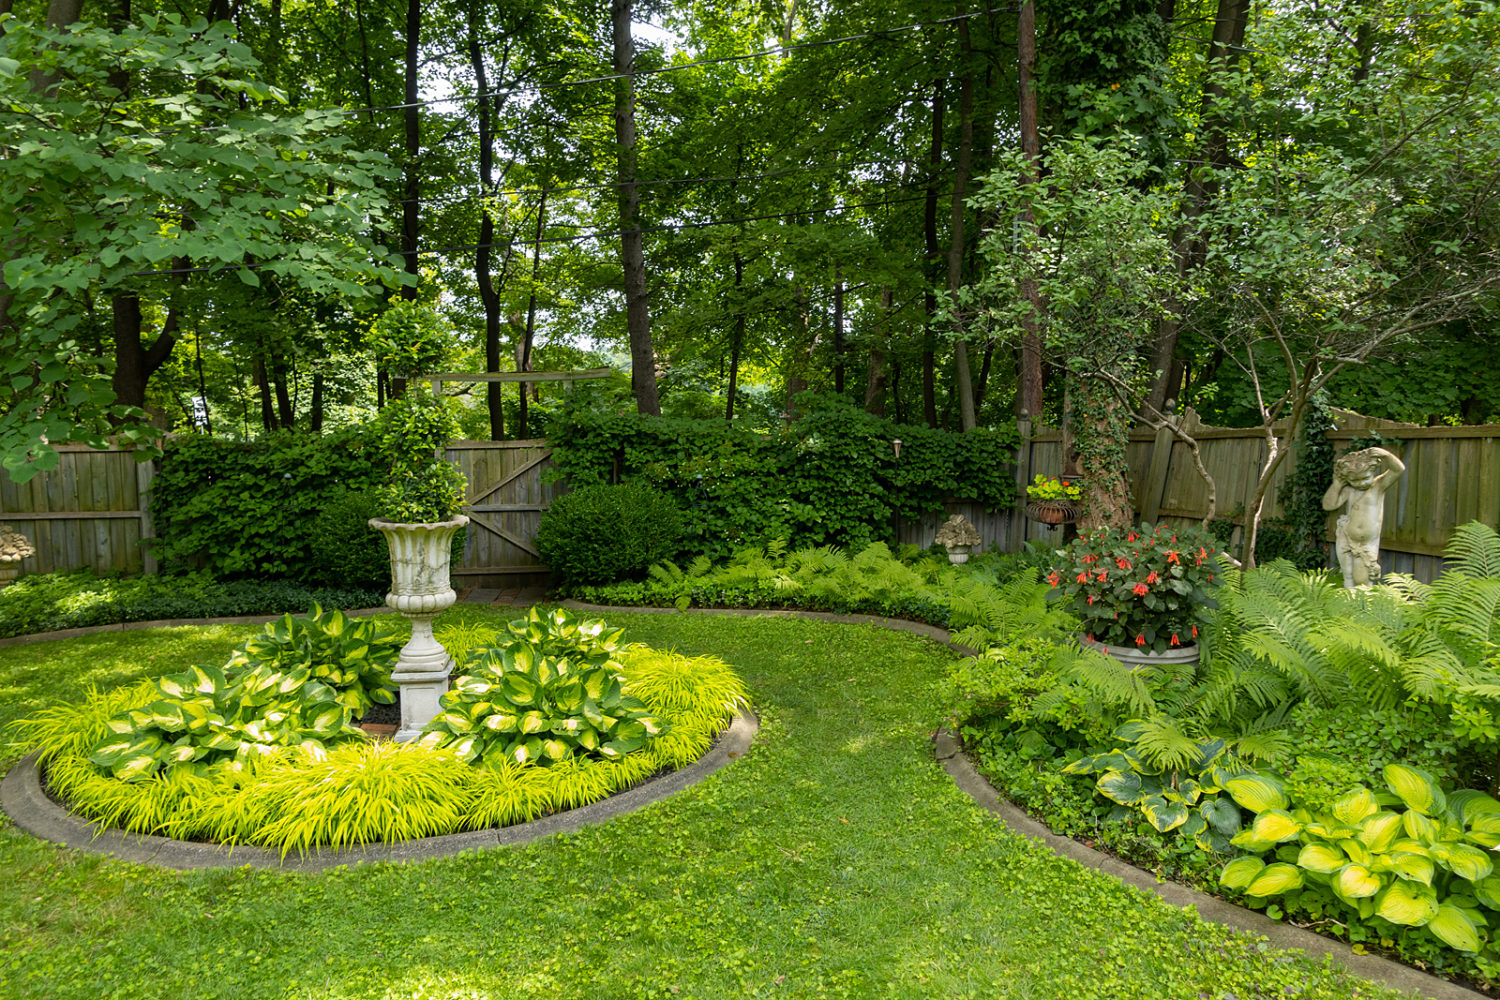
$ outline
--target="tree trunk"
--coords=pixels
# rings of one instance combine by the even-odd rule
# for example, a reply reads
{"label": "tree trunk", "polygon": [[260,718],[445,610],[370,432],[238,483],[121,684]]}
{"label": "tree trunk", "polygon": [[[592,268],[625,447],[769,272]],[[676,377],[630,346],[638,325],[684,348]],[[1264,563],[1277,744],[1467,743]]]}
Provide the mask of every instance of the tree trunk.
{"label": "tree trunk", "polygon": [[937,235],[937,211],[939,195],[938,179],[941,171],[944,129],[944,78],[933,80],[933,89],[931,122],[932,126],[928,165],[929,169],[924,210],[924,236],[927,276],[924,302],[928,326],[923,330],[922,377],[923,418],[929,427],[937,427],[935,358],[930,327],[937,312],[935,289],[938,279],[937,270],[941,256]]}
{"label": "tree trunk", "polygon": [[180,316],[175,309],[169,311],[161,331],[149,349],[142,349],[143,315],[139,298],[133,293],[119,293],[112,297],[113,328],[115,343],[115,368],[112,383],[118,404],[144,408],[147,385],[151,377],[168,358],[176,342]]}
{"label": "tree trunk", "polygon": [[273,431],[278,428],[276,415],[272,398],[269,381],[267,377],[265,358],[263,354],[257,354],[254,359],[253,366],[253,378],[258,390],[263,428],[267,431]]}
{"label": "tree trunk", "polygon": [[[495,228],[492,213],[487,205],[482,208],[475,260],[475,276],[484,313],[486,372],[498,372],[500,363],[500,300],[492,278],[491,265]],[[482,52],[479,42],[475,15],[471,13],[469,29],[469,55],[478,90],[479,162],[481,189],[485,196],[492,196],[495,189],[493,174],[493,138],[491,132],[489,89]],[[501,440],[504,436],[503,387],[502,383],[486,382],[486,400],[490,426],[490,440]]]}
{"label": "tree trunk", "polygon": [[312,385],[309,412],[309,427],[313,433],[321,433],[323,424],[324,396],[324,376],[321,370],[314,370],[312,378]]}
{"label": "tree trunk", "polygon": [[[1200,112],[1203,140],[1200,159],[1215,171],[1224,169],[1228,163],[1227,139],[1217,104],[1224,92],[1215,77],[1243,42],[1250,0],[1218,0],[1214,29],[1207,59]],[[1201,265],[1205,245],[1195,223],[1218,192],[1217,180],[1200,169],[1189,169],[1186,173],[1183,224],[1174,239],[1174,258],[1179,278],[1183,278]],[[1158,411],[1164,410],[1180,328],[1179,315],[1182,304],[1170,298],[1165,315],[1160,322],[1150,361],[1155,378],[1146,405]]]}
{"label": "tree trunk", "polygon": [[835,273],[833,331],[833,346],[834,360],[833,369],[835,393],[842,396],[845,386],[845,365],[844,310],[844,285],[841,267],[836,264]]}
{"label": "tree trunk", "polygon": [[418,298],[417,280],[420,275],[418,255],[421,184],[418,161],[420,150],[420,117],[418,85],[418,60],[421,29],[422,0],[408,0],[406,18],[404,85],[404,123],[405,153],[402,216],[402,249],[405,272],[412,277],[412,283],[401,288],[401,297],[409,302]]}
{"label": "tree trunk", "polygon": [[288,390],[288,375],[287,368],[279,359],[272,363],[272,380],[274,385],[276,401],[279,414],[279,424],[282,429],[292,429],[295,424],[295,411]]}
{"label": "tree trunk", "polygon": [[745,333],[745,318],[743,304],[741,297],[743,288],[743,258],[737,242],[734,253],[736,315],[731,339],[726,408],[726,422],[733,422],[736,398],[738,374]]}
{"label": "tree trunk", "polygon": [[[1040,174],[1040,149],[1035,82],[1035,0],[1027,0],[1020,9],[1018,23],[1019,117],[1021,150],[1029,163],[1021,179],[1023,183],[1034,183]],[[1026,276],[1022,281],[1022,295],[1030,306],[1029,314],[1022,324],[1023,332],[1019,361],[1017,403],[1018,415],[1038,420],[1043,410],[1042,345],[1040,331],[1042,304],[1035,279]],[[1022,227],[1034,225],[1034,217],[1029,208],[1018,219]]]}
{"label": "tree trunk", "polygon": [[[964,253],[964,199],[971,165],[973,138],[973,71],[968,64],[971,48],[967,21],[958,21],[957,26],[964,69],[960,85],[960,138],[954,166],[954,180],[951,203],[950,246],[948,256],[947,289],[955,297],[962,284],[962,269]],[[966,433],[977,426],[967,342],[963,339],[961,327],[955,322],[955,391],[958,395],[961,427]]]}
{"label": "tree trunk", "polygon": [[[535,242],[533,248],[533,263],[524,336],[520,350],[520,361],[519,370],[528,372],[533,370],[532,357],[537,301],[536,289],[540,271],[540,250],[546,212],[547,192],[544,186],[539,199]],[[521,384],[518,434],[522,439],[528,436],[528,423],[529,403],[526,383]]]}
{"label": "tree trunk", "polygon": [[879,417],[885,417],[885,396],[888,330],[892,308],[892,292],[888,286],[881,289],[881,320],[873,334],[870,345],[864,404],[865,411]]}
{"label": "tree trunk", "polygon": [[631,0],[612,0],[611,7],[614,58],[613,72],[622,76],[614,81],[614,123],[618,154],[617,169],[619,211],[622,231],[621,254],[632,365],[632,387],[639,413],[661,415],[655,371],[655,358],[651,336],[647,283],[639,218],[640,197],[637,182],[637,162],[633,65],[634,52],[631,31]]}

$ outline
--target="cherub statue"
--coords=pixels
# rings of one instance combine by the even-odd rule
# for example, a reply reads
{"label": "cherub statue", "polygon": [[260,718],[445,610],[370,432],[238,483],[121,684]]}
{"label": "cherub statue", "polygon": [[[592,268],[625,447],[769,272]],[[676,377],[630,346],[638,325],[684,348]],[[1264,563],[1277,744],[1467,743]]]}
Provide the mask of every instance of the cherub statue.
{"label": "cherub statue", "polygon": [[1404,473],[1405,465],[1391,452],[1378,447],[1344,454],[1335,461],[1333,481],[1322,499],[1322,509],[1332,511],[1343,507],[1345,512],[1338,517],[1336,529],[1336,552],[1346,589],[1372,585],[1380,577],[1379,556],[1385,492]]}

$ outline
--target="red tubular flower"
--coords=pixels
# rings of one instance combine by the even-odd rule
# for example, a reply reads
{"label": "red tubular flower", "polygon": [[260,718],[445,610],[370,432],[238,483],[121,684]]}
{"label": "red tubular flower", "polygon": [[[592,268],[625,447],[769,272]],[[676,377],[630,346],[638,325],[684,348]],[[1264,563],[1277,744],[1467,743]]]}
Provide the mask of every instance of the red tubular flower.
{"label": "red tubular flower", "polygon": [[1054,569],[1047,578],[1050,585],[1055,588],[1060,583],[1060,574]]}
{"label": "red tubular flower", "polygon": [[1103,570],[1100,570],[1097,575],[1097,580],[1104,583],[1107,579],[1107,571]]}
{"label": "red tubular flower", "polygon": [[1089,580],[1089,576],[1087,572],[1081,572],[1076,578],[1077,582],[1082,583],[1087,583]]}
{"label": "red tubular flower", "polygon": [[1158,576],[1156,571],[1152,570],[1147,577],[1145,583],[1155,585],[1158,581]]}
{"label": "red tubular flower", "polygon": [[1123,570],[1128,570],[1132,568],[1130,561],[1122,557],[1117,557],[1115,561],[1118,567]]}
{"label": "red tubular flower", "polygon": [[1142,647],[1147,643],[1143,634],[1138,634],[1135,640],[1135,644],[1139,647]]}
{"label": "red tubular flower", "polygon": [[1193,625],[1191,635],[1196,638],[1198,635],[1198,630],[1195,625]]}
{"label": "red tubular flower", "polygon": [[1149,589],[1145,583],[1137,583],[1133,589],[1134,594],[1141,596],[1148,593]]}
{"label": "red tubular flower", "polygon": [[1093,595],[1089,595],[1087,598],[1087,604],[1092,605],[1095,599]]}
{"label": "red tubular flower", "polygon": [[1171,637],[1169,645],[1174,646],[1180,646],[1181,644],[1180,640],[1178,635],[1174,633]]}
{"label": "red tubular flower", "polygon": [[1132,533],[1127,536],[1127,541],[1132,542],[1136,542],[1138,535]]}
{"label": "red tubular flower", "polygon": [[1169,550],[1167,553],[1167,563],[1175,563],[1180,565],[1179,553],[1175,550]]}

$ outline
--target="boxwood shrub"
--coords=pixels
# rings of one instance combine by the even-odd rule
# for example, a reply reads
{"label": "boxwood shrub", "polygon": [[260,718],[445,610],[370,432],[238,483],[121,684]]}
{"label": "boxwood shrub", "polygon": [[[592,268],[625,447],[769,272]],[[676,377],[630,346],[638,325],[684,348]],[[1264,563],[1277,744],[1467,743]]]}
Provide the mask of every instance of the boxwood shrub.
{"label": "boxwood shrub", "polygon": [[644,575],[651,565],[676,555],[683,531],[682,516],[676,501],[656,490],[632,484],[591,486],[565,495],[554,502],[541,519],[536,538],[537,549],[559,585],[601,584]]}

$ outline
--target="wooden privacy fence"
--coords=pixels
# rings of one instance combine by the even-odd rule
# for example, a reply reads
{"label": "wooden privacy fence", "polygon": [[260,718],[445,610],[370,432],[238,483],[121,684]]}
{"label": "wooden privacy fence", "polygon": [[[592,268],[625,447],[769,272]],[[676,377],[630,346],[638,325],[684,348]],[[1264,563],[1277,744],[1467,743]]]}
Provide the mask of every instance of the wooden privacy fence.
{"label": "wooden privacy fence", "polygon": [[[1430,582],[1442,571],[1441,554],[1455,526],[1474,520],[1500,525],[1500,425],[1422,427],[1340,412],[1328,438],[1341,453],[1352,440],[1378,432],[1407,467],[1404,475],[1386,496],[1381,559],[1384,572],[1404,572]],[[1127,445],[1136,509],[1143,520],[1183,521],[1201,519],[1207,511],[1207,487],[1193,466],[1190,449],[1167,430],[1132,432]],[[1203,426],[1190,409],[1181,416],[1183,428],[1198,441],[1205,467],[1216,482],[1217,516],[1243,526],[1267,452],[1267,442],[1260,428],[1219,428]],[[1037,473],[1057,475],[1062,468],[1061,433],[1053,428],[1030,429],[1024,422],[1017,457],[1017,481],[1022,487]],[[1282,516],[1284,489],[1301,450],[1285,421],[1275,427],[1281,447],[1291,450],[1272,478],[1261,521]],[[1043,536],[1038,525],[1027,524],[1018,512],[1001,512],[980,533],[1010,543],[999,547],[1011,551],[1028,537],[1058,537],[1055,530]],[[1332,543],[1334,515],[1329,514],[1325,539]],[[1237,526],[1233,543],[1238,545],[1241,529]]]}
{"label": "wooden privacy fence", "polygon": [[545,575],[548,571],[535,547],[535,536],[542,512],[567,489],[562,483],[544,483],[544,474],[553,467],[552,449],[544,439],[507,441],[454,441],[445,448],[445,456],[468,477],[470,502],[463,510],[470,517],[461,564],[453,568],[453,576],[467,586],[489,587],[514,585],[527,576]]}
{"label": "wooden privacy fence", "polygon": [[156,572],[155,558],[140,545],[141,539],[153,536],[147,499],[154,468],[151,462],[137,463],[134,451],[116,449],[98,450],[84,446],[58,445],[59,467],[19,485],[0,475],[0,523],[9,524],[32,542],[37,552],[20,563],[23,575],[89,567],[98,572]]}

